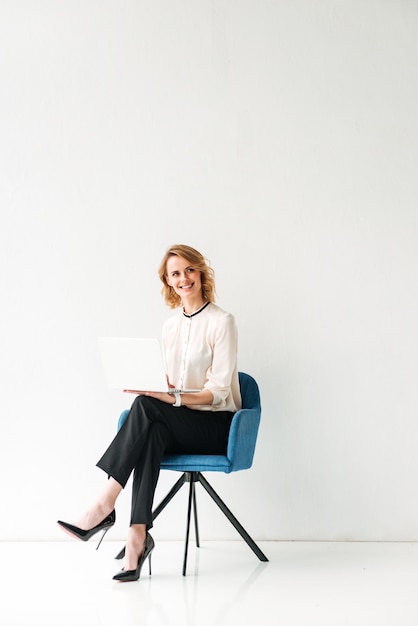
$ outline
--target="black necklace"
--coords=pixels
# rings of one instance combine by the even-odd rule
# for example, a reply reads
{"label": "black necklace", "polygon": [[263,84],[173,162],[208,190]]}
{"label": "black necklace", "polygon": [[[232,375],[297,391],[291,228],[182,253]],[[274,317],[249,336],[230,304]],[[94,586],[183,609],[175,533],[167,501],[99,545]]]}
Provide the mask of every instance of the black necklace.
{"label": "black necklace", "polygon": [[210,303],[208,300],[200,309],[191,314],[186,314],[183,309],[183,315],[188,318],[191,318],[196,315],[203,311]]}

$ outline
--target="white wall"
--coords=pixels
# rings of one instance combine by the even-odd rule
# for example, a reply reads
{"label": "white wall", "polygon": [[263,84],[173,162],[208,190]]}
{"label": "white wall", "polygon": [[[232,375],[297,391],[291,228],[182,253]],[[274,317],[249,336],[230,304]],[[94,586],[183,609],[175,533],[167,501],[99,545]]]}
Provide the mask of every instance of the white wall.
{"label": "white wall", "polygon": [[[106,478],[94,465],[116,428],[117,417],[128,399],[105,388],[97,350],[98,334],[157,334],[168,312],[160,297],[156,268],[168,244],[180,242],[196,246],[210,258],[217,273],[218,303],[235,314],[240,331],[240,368],[254,374],[260,385],[264,412],[253,470],[229,476],[214,476],[213,483],[255,539],[311,539],[418,540],[417,471],[418,280],[417,209],[418,6],[404,1],[223,0],[25,1],[0,0],[0,97],[1,320],[0,473],[2,481],[1,539],[62,539],[54,520],[74,518],[89,502]],[[202,491],[200,502],[202,537],[237,537]],[[157,521],[156,537],[184,537],[185,494]],[[111,537],[125,537],[130,494],[124,493],[118,511],[120,521]],[[176,477],[164,472],[157,499]]]}

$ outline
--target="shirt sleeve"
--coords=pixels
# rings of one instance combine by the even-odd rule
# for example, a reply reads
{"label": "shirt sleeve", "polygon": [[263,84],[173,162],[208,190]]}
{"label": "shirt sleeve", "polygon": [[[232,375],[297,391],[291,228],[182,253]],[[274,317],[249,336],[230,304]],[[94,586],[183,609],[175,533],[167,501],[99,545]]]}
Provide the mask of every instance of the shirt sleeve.
{"label": "shirt sleeve", "polygon": [[213,405],[220,409],[224,407],[231,393],[232,378],[236,372],[237,352],[238,340],[236,323],[234,317],[230,314],[226,314],[222,320],[217,320],[217,324],[213,331],[213,357],[211,365],[207,372],[207,380],[203,388],[210,390],[213,395]]}

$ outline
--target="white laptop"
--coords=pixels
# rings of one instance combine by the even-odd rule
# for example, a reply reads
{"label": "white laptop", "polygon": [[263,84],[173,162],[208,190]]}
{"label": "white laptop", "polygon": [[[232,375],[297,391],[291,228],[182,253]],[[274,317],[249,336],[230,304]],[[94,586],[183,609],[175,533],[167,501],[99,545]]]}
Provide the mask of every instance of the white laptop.
{"label": "white laptop", "polygon": [[168,388],[167,378],[164,369],[160,342],[156,339],[109,337],[99,337],[98,342],[105,376],[108,386],[113,389],[124,390],[149,391],[175,393],[188,393],[201,391],[197,389],[178,389]]}

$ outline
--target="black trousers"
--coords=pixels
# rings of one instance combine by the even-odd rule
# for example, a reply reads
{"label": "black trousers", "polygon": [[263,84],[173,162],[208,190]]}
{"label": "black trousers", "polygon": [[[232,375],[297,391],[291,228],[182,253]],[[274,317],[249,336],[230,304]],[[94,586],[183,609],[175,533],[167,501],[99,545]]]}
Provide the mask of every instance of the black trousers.
{"label": "black trousers", "polygon": [[175,407],[156,399],[145,396],[138,396],[135,400],[125,422],[97,465],[124,488],[133,471],[133,479],[131,516],[131,524],[146,524],[148,528],[152,528],[152,506],[160,469],[160,464],[164,454],[225,454],[227,445],[229,431],[233,413],[224,411],[206,411],[192,410],[186,407]]}

